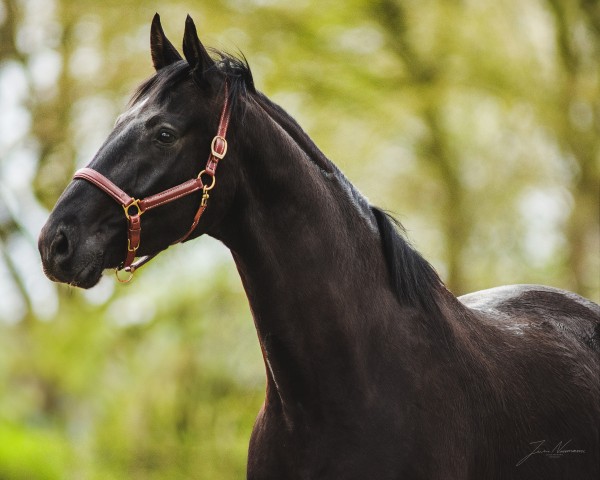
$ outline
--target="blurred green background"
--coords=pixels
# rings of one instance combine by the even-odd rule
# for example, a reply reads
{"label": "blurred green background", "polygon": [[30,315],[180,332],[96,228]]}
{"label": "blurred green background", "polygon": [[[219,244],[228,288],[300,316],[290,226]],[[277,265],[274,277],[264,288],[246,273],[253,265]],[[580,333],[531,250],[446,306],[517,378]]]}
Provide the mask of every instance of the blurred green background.
{"label": "blurred green background", "polygon": [[262,361],[247,302],[228,251],[208,237],[168,250],[142,270],[130,286],[118,286],[110,274],[89,293],[50,283],[42,274],[36,244],[39,228],[76,167],[84,165],[103,141],[134,87],[152,73],[149,51],[149,23],[157,10],[173,43],[180,46],[186,13],[194,17],[204,44],[247,55],[258,87],[294,115],[322,149],[374,203],[394,212],[407,228],[415,245],[435,266],[456,295],[506,283],[542,283],[572,290],[600,301],[600,3],[595,0],[293,0],[154,1],[108,0],[0,0],[0,479],[231,479],[244,477],[248,438],[265,389]]}

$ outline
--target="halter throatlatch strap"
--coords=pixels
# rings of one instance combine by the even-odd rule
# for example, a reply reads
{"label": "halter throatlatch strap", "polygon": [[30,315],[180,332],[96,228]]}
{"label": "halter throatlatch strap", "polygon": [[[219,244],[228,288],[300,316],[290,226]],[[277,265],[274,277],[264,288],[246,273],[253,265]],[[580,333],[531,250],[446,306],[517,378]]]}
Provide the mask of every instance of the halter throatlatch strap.
{"label": "halter throatlatch strap", "polygon": [[[215,185],[216,179],[215,175],[219,161],[223,159],[227,152],[227,143],[226,136],[230,118],[230,110],[227,80],[225,84],[225,98],[219,122],[217,134],[211,142],[211,150],[204,169],[195,178],[154,195],[141,199],[137,199],[129,195],[100,173],[90,168],[82,168],[75,173],[73,178],[86,180],[102,190],[122,206],[128,223],[128,239],[126,256],[124,261],[116,270],[118,281],[125,283],[131,280],[135,271],[153,258],[157,254],[145,256],[134,262],[141,239],[141,215],[146,211],[171,202],[195,192],[202,190],[202,197],[191,226],[186,233],[173,244],[185,241],[194,231],[207,207],[209,196],[209,192]],[[129,277],[125,279],[119,278],[118,273],[121,269],[129,273]],[[211,177],[209,184],[205,185],[202,180],[203,176]]]}
{"label": "halter throatlatch strap", "polygon": [[211,150],[204,170],[199,173],[197,178],[199,181],[204,173],[212,178],[210,184],[203,186],[203,192],[202,199],[191,226],[184,236],[173,243],[179,243],[185,241],[198,225],[200,219],[206,208],[209,197],[209,192],[215,186],[216,178],[216,171],[219,161],[223,159],[226,155],[228,146],[226,138],[230,117],[229,99],[228,92],[228,85],[226,81],[225,86],[225,99],[219,122],[217,134],[213,139],[211,143]]}

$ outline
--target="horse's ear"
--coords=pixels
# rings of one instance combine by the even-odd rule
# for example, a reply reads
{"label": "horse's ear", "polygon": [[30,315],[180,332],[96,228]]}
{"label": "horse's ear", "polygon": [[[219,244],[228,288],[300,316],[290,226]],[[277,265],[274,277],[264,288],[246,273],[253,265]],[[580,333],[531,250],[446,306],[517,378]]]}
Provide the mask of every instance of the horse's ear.
{"label": "horse's ear", "polygon": [[167,38],[160,23],[160,17],[157,12],[152,20],[150,40],[152,61],[154,66],[157,71],[165,67],[182,59],[181,55]]}
{"label": "horse's ear", "polygon": [[183,43],[183,51],[185,57],[198,79],[202,79],[205,72],[210,68],[215,65],[212,59],[205,48],[200,41],[198,37],[196,28],[192,19],[188,14],[186,21]]}

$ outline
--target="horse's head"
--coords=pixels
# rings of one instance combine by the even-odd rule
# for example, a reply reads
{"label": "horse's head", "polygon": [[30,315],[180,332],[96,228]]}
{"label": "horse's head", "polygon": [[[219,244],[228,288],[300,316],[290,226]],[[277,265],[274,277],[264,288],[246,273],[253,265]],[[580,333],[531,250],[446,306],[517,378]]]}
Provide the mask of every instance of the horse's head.
{"label": "horse's head", "polygon": [[[184,60],[165,36],[157,14],[151,28],[151,52],[156,74],[142,86],[134,96],[127,111],[119,117],[113,130],[88,167],[118,187],[123,195],[136,199],[144,199],[196,178],[205,165],[211,149],[211,142],[217,133],[227,91],[226,74],[211,58],[199,40],[192,20],[188,16],[183,42]],[[40,234],[39,247],[45,272],[51,279],[86,288],[96,285],[104,269],[116,267],[124,263],[131,239],[131,222],[125,218],[138,215],[135,205],[124,212],[122,202],[85,178],[75,178],[62,194]],[[141,241],[135,255],[152,255],[166,248],[187,233],[199,208],[203,191],[201,182],[193,192],[154,209],[154,203],[143,215]],[[200,225],[191,232],[191,238],[200,235],[224,212],[233,195],[236,183],[234,167],[220,167],[219,174],[220,191],[211,196],[210,206]],[[226,161],[230,163],[236,158],[231,148]],[[201,177],[207,187],[212,181],[209,175]]]}

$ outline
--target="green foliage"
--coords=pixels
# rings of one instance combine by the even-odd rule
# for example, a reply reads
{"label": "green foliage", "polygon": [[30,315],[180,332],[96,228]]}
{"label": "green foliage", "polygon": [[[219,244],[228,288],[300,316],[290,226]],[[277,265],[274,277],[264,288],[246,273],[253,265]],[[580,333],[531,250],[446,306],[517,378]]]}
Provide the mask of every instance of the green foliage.
{"label": "green foliage", "polygon": [[115,287],[109,277],[90,293],[49,285],[39,270],[35,242],[39,227],[78,164],[85,164],[107,135],[133,87],[152,73],[148,44],[149,22],[157,10],[169,37],[179,46],[186,13],[194,15],[205,44],[246,54],[259,88],[295,116],[322,149],[374,203],[398,213],[419,249],[432,261],[455,293],[507,283],[542,283],[566,288],[600,301],[600,213],[600,32],[598,10],[593,1],[527,0],[481,1],[385,0],[310,1],[246,0],[169,2],[121,0],[0,0],[0,273],[0,479],[219,479],[244,477],[248,438],[263,397],[264,379],[262,360],[247,302],[228,253],[207,238],[171,249],[145,268],[131,286]]}
{"label": "green foliage", "polygon": [[[120,291],[113,301],[98,307],[92,306],[75,291],[64,291],[58,315],[50,321],[42,322],[32,319],[0,329],[0,478],[12,479],[79,478],[182,478],[239,478],[245,470],[247,443],[255,417],[263,400],[264,376],[252,322],[244,308],[245,298],[226,268],[213,273],[212,283],[204,289],[184,286],[169,293],[145,284],[151,279],[142,277],[136,287],[150,295],[136,298]],[[149,305],[150,315],[133,318],[124,302]]]}
{"label": "green foliage", "polygon": [[68,442],[56,431],[32,427],[26,428],[19,426],[0,423],[0,478],[14,480],[61,480],[67,468],[70,449]]}

